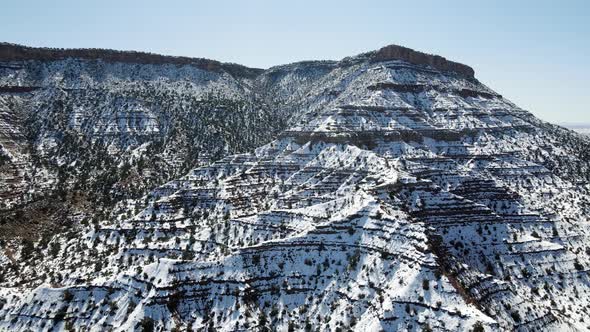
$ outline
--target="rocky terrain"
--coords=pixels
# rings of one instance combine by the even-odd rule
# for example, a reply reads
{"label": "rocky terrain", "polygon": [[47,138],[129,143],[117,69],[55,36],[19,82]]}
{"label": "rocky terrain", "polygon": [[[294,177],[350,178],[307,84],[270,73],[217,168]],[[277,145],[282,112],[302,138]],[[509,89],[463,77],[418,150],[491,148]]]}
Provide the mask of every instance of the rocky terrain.
{"label": "rocky terrain", "polygon": [[471,67],[394,45],[338,61],[303,62],[259,70],[203,60],[175,60],[153,55],[134,56],[112,51],[45,51],[3,44],[1,67],[2,175],[3,230],[0,257],[0,330],[152,331],[157,330],[456,331],[582,331],[590,328],[590,191],[590,138],[539,120],[478,81]]}

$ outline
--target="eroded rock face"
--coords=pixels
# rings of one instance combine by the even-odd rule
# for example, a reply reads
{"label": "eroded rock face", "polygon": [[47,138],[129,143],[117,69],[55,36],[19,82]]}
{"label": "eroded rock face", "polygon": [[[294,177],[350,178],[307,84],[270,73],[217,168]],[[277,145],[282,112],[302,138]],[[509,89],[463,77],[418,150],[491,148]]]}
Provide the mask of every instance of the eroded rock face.
{"label": "eroded rock face", "polygon": [[466,65],[448,60],[441,56],[428,54],[420,52],[398,45],[389,45],[378,50],[373,56],[376,61],[399,60],[419,65],[425,65],[439,70],[456,72],[468,78],[474,78],[475,73],[473,69]]}
{"label": "eroded rock face", "polygon": [[[131,330],[143,328],[205,330],[381,330],[470,330],[480,326],[488,330],[583,330],[588,327],[590,250],[588,244],[590,205],[588,138],[542,122],[466,74],[428,60],[392,48],[382,59],[366,54],[336,62],[308,62],[271,68],[249,84],[260,102],[292,113],[286,130],[252,152],[230,155],[194,169],[136,199],[120,200],[110,218],[104,218],[15,253],[1,255],[0,330],[45,330],[69,328],[83,330]],[[129,103],[130,112],[144,112]],[[146,119],[137,129],[150,127]]]}

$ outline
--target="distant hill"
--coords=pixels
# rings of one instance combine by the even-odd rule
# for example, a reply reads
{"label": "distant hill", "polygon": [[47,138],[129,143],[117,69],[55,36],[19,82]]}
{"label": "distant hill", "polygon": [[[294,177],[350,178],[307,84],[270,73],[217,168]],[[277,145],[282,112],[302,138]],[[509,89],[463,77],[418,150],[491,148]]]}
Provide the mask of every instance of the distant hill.
{"label": "distant hill", "polygon": [[575,131],[586,135],[590,135],[590,123],[579,123],[575,124],[568,123],[564,124],[561,124],[565,127],[571,129]]}

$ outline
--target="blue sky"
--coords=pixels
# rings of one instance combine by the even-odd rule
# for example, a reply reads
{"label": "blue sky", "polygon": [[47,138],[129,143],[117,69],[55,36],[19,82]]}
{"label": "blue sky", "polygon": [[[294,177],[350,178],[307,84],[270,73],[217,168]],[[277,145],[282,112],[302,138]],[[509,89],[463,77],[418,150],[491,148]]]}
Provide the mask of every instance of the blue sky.
{"label": "blue sky", "polygon": [[20,0],[3,2],[0,14],[0,40],[36,46],[63,47],[92,47],[139,50],[159,53],[209,58],[263,68],[296,61],[315,59],[339,59],[394,43],[446,57],[473,66],[478,79],[496,91],[545,120],[553,122],[590,123],[590,111],[586,98],[589,90],[590,64],[590,1],[393,1],[345,1],[263,1],[259,0],[237,1],[127,1],[123,0],[81,1],[34,1]]}

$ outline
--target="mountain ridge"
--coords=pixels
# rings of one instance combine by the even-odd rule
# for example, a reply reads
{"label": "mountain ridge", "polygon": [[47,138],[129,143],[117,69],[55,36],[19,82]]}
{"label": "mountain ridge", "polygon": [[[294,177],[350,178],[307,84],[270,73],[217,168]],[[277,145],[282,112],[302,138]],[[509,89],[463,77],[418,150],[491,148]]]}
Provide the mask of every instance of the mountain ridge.
{"label": "mountain ridge", "polygon": [[207,70],[217,71],[222,69],[239,76],[250,77],[254,77],[261,73],[264,69],[252,68],[233,63],[225,63],[215,60],[182,56],[163,55],[154,53],[139,51],[123,51],[110,49],[90,48],[73,49],[69,48],[58,48],[32,47],[4,42],[0,42],[0,61],[24,61],[31,60],[50,61],[63,60],[68,58],[92,60],[100,60],[125,63],[150,64],[165,64],[188,65]]}
{"label": "mountain ridge", "polygon": [[348,59],[369,55],[374,61],[395,60],[407,61],[414,64],[425,65],[441,70],[456,72],[473,78],[475,73],[471,67],[460,63],[448,60],[442,56],[425,53],[395,44],[391,44],[374,51],[360,54],[352,57],[347,57],[341,60],[315,60],[299,61],[288,64],[273,66],[266,69],[253,68],[234,63],[225,63],[209,59],[182,56],[164,55],[149,52],[137,51],[125,51],[109,49],[91,48],[78,49],[74,48],[58,48],[34,47],[4,42],[0,42],[0,61],[46,60],[62,60],[67,58],[88,59],[94,60],[99,59],[107,61],[150,64],[159,64],[170,63],[180,65],[193,65],[206,70],[216,70],[223,68],[231,72],[243,72],[245,77],[252,78],[267,70],[277,67],[315,62],[338,63]]}
{"label": "mountain ridge", "polygon": [[[98,67],[70,60],[53,63],[28,63],[16,73],[6,70],[5,82],[48,82],[44,88],[24,93],[2,93],[2,122],[15,129],[11,115],[27,115],[35,125],[36,150],[56,158],[57,170],[58,183],[82,183],[83,174],[99,185],[111,177],[90,166],[97,162],[102,169],[113,155],[114,175],[135,174],[114,185],[122,186],[141,181],[147,170],[187,162],[187,167],[141,188],[136,195],[122,194],[100,214],[81,208],[63,230],[21,243],[11,239],[0,244],[0,330],[179,330],[279,330],[490,331],[585,330],[590,309],[590,223],[590,139],[538,120],[468,74],[428,66],[435,57],[401,61],[391,48],[376,62],[374,51],[335,62],[305,62],[271,68],[251,81],[204,70],[181,72],[167,66],[102,64]],[[86,155],[97,147],[94,141],[108,144],[104,153]],[[136,164],[137,158],[159,156],[160,162]],[[147,150],[143,144],[156,144],[161,137],[163,149]],[[183,158],[217,152],[202,160]],[[36,170],[29,175],[36,180],[45,174]],[[73,140],[63,133],[74,133],[81,141]],[[95,191],[91,185],[77,191]],[[255,135],[264,129],[269,135]],[[75,186],[64,189],[76,193]]]}

